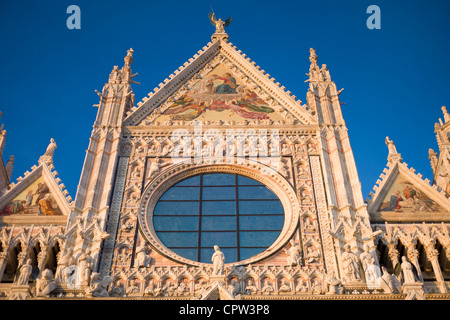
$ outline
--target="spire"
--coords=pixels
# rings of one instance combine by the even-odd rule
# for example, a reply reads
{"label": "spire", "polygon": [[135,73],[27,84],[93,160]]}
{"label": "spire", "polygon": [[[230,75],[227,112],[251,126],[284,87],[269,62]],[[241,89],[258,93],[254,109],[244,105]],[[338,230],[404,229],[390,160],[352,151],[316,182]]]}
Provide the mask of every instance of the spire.
{"label": "spire", "polygon": [[310,48],[310,55],[309,59],[311,64],[310,66],[309,73],[305,74],[310,78],[304,82],[317,81],[331,81],[331,76],[326,64],[322,64],[322,68],[319,68],[318,63],[318,57],[315,50],[316,49]]}
{"label": "spire", "polygon": [[127,49],[127,54],[124,59],[125,64],[121,70],[120,71],[122,75],[122,79],[123,83],[130,84],[132,83],[137,84],[141,84],[138,82],[136,82],[132,79],[138,75],[138,73],[134,74],[132,74],[131,65],[134,61],[133,56],[134,51],[131,47],[128,51]]}
{"label": "spire", "polygon": [[[116,127],[121,125],[124,114],[134,107],[135,97],[131,84],[141,84],[133,80],[139,73],[132,74],[131,64],[134,62],[133,55],[134,51],[131,47],[124,58],[124,65],[120,70],[117,65],[113,67],[108,79],[101,92],[95,90],[101,101],[93,106],[98,108],[97,117],[94,127],[109,126]],[[107,100],[111,98],[111,102]],[[120,105],[124,102],[123,106]]]}
{"label": "spire", "polygon": [[138,73],[134,74],[132,74],[131,65],[134,61],[133,56],[134,51],[131,47],[128,51],[127,49],[127,54],[124,59],[124,66],[119,70],[118,66],[114,66],[109,76],[108,83],[111,84],[129,84],[131,83],[140,84],[132,79],[139,74]]}
{"label": "spire", "polygon": [[212,25],[216,27],[215,33],[212,36],[212,41],[214,42],[220,40],[228,41],[229,37],[227,33],[225,32],[225,28],[229,26],[232,22],[232,18],[230,17],[224,21],[220,18],[218,19],[217,20],[214,12],[210,12],[212,13],[209,13],[209,19]]}
{"label": "spire", "polygon": [[442,106],[441,109],[443,113],[444,119],[439,118],[439,123],[435,124],[434,132],[436,137],[438,148],[436,152],[430,149],[429,154],[429,158],[433,171],[433,183],[443,190],[445,190],[448,188],[450,176],[450,161],[449,157],[450,149],[450,115],[447,110],[446,106]]}

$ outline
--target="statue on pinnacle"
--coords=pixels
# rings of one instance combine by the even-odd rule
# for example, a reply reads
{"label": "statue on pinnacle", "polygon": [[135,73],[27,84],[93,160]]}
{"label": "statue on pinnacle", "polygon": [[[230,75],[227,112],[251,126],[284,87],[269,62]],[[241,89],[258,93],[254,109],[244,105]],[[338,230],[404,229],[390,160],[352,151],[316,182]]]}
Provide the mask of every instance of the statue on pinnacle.
{"label": "statue on pinnacle", "polygon": [[211,12],[210,14],[209,12],[209,19],[212,25],[214,25],[216,28],[216,33],[225,33],[225,28],[229,26],[231,24],[232,20],[231,16],[224,21],[221,18],[217,19],[216,18],[215,13]]}

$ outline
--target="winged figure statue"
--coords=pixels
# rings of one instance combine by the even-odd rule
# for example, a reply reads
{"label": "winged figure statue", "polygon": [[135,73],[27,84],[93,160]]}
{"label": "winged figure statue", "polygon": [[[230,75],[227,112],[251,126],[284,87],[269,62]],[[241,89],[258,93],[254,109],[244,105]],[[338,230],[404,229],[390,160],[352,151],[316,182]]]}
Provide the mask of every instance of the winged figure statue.
{"label": "winged figure statue", "polygon": [[209,13],[209,17],[211,24],[215,26],[216,28],[216,33],[225,33],[225,29],[224,28],[229,26],[231,24],[232,20],[231,16],[224,21],[221,18],[217,19],[216,18],[215,13],[211,13],[213,12]]}

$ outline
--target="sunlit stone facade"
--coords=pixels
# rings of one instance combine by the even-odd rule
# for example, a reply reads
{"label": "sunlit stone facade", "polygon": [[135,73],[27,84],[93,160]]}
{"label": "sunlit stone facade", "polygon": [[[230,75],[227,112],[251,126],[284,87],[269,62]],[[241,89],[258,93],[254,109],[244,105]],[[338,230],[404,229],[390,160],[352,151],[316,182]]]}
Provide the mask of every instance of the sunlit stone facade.
{"label": "sunlit stone facade", "polygon": [[447,299],[450,274],[449,199],[449,115],[443,106],[444,119],[434,126],[440,150],[429,152],[435,180],[424,179],[404,162],[393,141],[386,137],[387,164],[369,197],[364,200],[339,97],[340,93],[326,65],[319,66],[316,51],[310,48],[309,88],[303,103],[233,45],[219,19],[210,42],[138,103],[133,93],[133,49],[128,50],[123,67],[114,67],[99,97],[98,109],[75,199],[70,198],[53,165],[56,142],[52,140],[39,162],[15,182],[10,183],[13,158],[0,171],[4,190],[0,202],[0,299],[174,299],[197,300],[222,299]]}

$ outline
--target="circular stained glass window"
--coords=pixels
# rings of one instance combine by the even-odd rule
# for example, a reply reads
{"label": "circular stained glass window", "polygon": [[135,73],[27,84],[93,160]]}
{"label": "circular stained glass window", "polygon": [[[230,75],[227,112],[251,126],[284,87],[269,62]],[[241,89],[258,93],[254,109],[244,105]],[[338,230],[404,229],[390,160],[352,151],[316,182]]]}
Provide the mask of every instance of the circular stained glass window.
{"label": "circular stained glass window", "polygon": [[283,227],[284,221],[284,211],[281,203],[277,196],[263,184],[250,178],[234,174],[219,173],[196,175],[183,180],[170,188],[161,196],[153,212],[153,226],[160,241],[168,248],[180,256],[197,262],[210,263],[214,245],[218,245],[225,256],[225,263],[230,263],[245,260],[264,251],[277,239]]}

